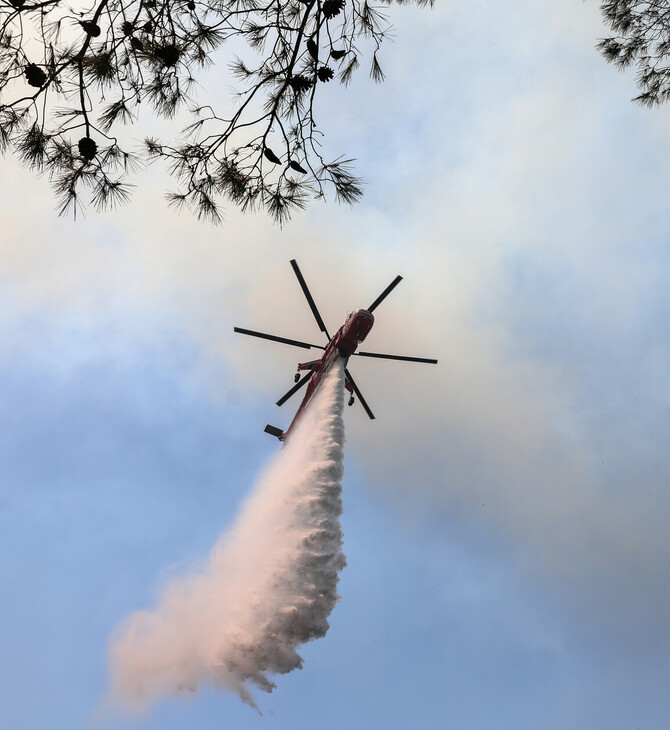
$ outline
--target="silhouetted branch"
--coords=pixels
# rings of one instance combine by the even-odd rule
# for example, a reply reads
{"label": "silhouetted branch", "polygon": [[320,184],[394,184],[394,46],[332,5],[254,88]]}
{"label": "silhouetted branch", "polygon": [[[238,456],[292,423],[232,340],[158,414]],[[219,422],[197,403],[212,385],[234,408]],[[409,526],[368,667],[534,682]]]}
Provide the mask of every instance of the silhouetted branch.
{"label": "silhouetted branch", "polygon": [[[135,160],[111,132],[134,120],[148,102],[156,115],[171,118],[180,110],[190,115],[182,143],[147,140],[140,158],[165,160],[182,189],[167,196],[170,206],[192,208],[201,219],[221,221],[221,203],[228,200],[246,210],[265,209],[280,225],[315,197],[324,197],[331,188],[339,202],[353,203],[362,196],[361,181],[351,172],[351,160],[327,161],[322,155],[322,136],[316,125],[317,90],[337,77],[346,86],[366,52],[371,53],[371,78],[380,83],[384,78],[377,54],[391,27],[381,9],[395,0],[380,0],[373,6],[366,0],[103,0],[76,7],[63,1],[0,0],[0,151],[12,150],[34,171],[48,175],[56,192],[61,213],[80,209],[82,190],[88,190],[96,208],[127,202],[130,188],[125,179]],[[191,95],[197,71],[213,62],[213,53],[229,40],[248,46],[249,53],[229,63],[230,76],[238,81],[237,104],[229,115],[218,114],[210,105],[196,105]],[[431,5],[433,0],[414,0],[420,5]]]}
{"label": "silhouetted branch", "polygon": [[609,0],[601,4],[601,11],[607,23],[616,35],[602,40],[596,46],[605,59],[622,70],[636,64],[638,70],[637,83],[641,93],[633,100],[648,106],[656,106],[670,99],[670,3],[666,0],[648,0],[641,2],[637,0]]}

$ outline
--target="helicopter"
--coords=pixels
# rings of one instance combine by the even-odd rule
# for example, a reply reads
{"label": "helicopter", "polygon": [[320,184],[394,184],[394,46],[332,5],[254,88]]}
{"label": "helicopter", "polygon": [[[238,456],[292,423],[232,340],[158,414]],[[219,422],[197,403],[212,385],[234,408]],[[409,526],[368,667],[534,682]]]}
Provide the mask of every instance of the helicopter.
{"label": "helicopter", "polygon": [[[299,363],[294,379],[295,385],[277,401],[278,407],[282,405],[303,387],[308,386],[305,395],[290,425],[286,430],[267,424],[264,431],[285,443],[305,412],[326,375],[338,360],[344,360],[345,386],[350,395],[347,405],[352,406],[357,398],[370,419],[376,419],[347,367],[349,359],[354,356],[432,364],[438,364],[436,359],[358,351],[358,347],[367,337],[374,324],[374,311],[402,280],[402,276],[398,275],[374,301],[365,309],[357,309],[349,312],[344,323],[331,338],[308,287],[295,259],[290,262],[318,326],[327,339],[326,345],[318,345],[234,326],[234,332],[281,343],[304,349],[313,348],[323,350],[323,354],[317,359]],[[305,375],[301,377],[303,371],[307,371]]]}

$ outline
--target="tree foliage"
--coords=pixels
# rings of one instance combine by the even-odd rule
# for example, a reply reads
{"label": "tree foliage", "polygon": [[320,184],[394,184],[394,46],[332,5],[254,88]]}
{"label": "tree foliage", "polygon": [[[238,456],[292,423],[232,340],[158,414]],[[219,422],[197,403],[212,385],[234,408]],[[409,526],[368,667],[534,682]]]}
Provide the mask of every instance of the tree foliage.
{"label": "tree foliage", "polygon": [[[317,125],[316,104],[319,89],[336,78],[346,87],[367,53],[372,80],[384,80],[377,52],[391,29],[382,8],[400,0],[289,0],[106,0],[79,5],[61,0],[0,0],[0,151],[13,151],[33,170],[48,176],[58,196],[60,213],[77,210],[87,196],[99,208],[126,201],[131,193],[127,175],[145,160],[164,159],[180,187],[167,197],[172,206],[192,208],[200,217],[219,222],[223,201],[233,202],[245,210],[266,209],[281,225],[295,209],[304,208],[310,199],[333,191],[337,200],[353,204],[362,194],[360,181],[352,172],[350,159],[325,160],[322,150],[322,132]],[[231,51],[228,73],[235,83],[235,104],[223,114],[195,99],[198,72],[215,62],[214,52],[225,43]],[[159,117],[190,116],[179,141],[165,142],[149,137],[135,150],[119,138],[121,125],[132,123],[148,104]],[[423,6],[434,0],[413,0]]]}
{"label": "tree foliage", "polygon": [[638,70],[637,83],[641,93],[633,100],[650,107],[660,104],[670,99],[670,0],[608,0],[601,4],[601,10],[606,21],[616,35],[603,39],[597,46],[606,60],[623,69],[636,65]]}

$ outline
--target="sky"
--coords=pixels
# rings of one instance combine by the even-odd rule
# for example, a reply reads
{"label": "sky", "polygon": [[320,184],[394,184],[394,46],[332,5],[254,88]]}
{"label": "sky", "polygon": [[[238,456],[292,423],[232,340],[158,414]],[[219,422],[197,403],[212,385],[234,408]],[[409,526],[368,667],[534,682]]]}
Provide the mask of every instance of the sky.
{"label": "sky", "polygon": [[[364,200],[353,208],[318,201],[281,230],[264,217],[226,210],[224,226],[214,228],[168,210],[162,197],[169,184],[158,166],[141,173],[131,206],[75,221],[57,218],[51,190],[8,157],[2,161],[0,291],[0,562],[3,596],[0,606],[0,725],[15,730],[49,729],[370,728],[662,728],[667,724],[670,635],[669,459],[670,357],[667,189],[670,183],[670,110],[636,107],[634,77],[607,65],[594,48],[605,32],[595,1],[512,0],[507,3],[438,4],[433,10],[405,6],[389,11],[397,33],[380,57],[387,81],[375,87],[362,72],[346,91],[331,84],[320,115],[329,151],[355,158],[366,183]],[[353,359],[349,367],[377,418],[371,423],[358,406],[347,410],[342,524],[346,561],[328,635],[303,647],[304,669],[277,678],[273,694],[255,693],[261,716],[233,694],[209,689],[161,701],[138,717],[108,708],[108,650],[118,625],[132,612],[155,605],[162,587],[203,559],[236,516],[277,448],[264,425],[288,426],[294,406],[273,404],[290,386],[300,350],[234,335],[233,325],[311,341],[320,335],[288,263],[295,257],[332,332],[350,309],[369,305],[399,272],[405,279],[377,311],[367,350],[439,358],[437,367]],[[213,72],[210,87],[224,105],[230,86]]]}

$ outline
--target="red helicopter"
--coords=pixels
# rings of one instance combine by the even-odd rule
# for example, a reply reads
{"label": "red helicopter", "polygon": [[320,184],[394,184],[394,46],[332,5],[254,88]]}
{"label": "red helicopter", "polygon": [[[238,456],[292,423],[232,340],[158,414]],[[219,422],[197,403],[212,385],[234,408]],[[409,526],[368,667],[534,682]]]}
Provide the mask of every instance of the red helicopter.
{"label": "red helicopter", "polygon": [[[291,259],[291,265],[319,327],[328,339],[328,344],[324,346],[313,344],[241,328],[234,327],[235,332],[307,349],[314,348],[325,350],[319,359],[298,364],[295,379],[295,385],[277,401],[278,407],[282,405],[301,388],[308,384],[306,393],[287,431],[268,424],[264,430],[285,443],[305,411],[324,377],[338,359],[345,360],[345,386],[350,394],[348,405],[354,405],[354,392],[370,419],[375,418],[346,366],[351,355],[432,364],[437,364],[437,360],[433,359],[365,352],[356,352],[359,344],[363,342],[374,324],[374,317],[372,313],[400,282],[402,278],[399,274],[367,309],[359,309],[349,313],[345,322],[331,339],[296,261]],[[300,371],[308,371],[306,375],[300,378]]]}

